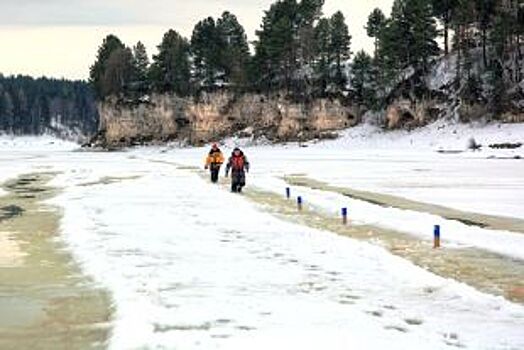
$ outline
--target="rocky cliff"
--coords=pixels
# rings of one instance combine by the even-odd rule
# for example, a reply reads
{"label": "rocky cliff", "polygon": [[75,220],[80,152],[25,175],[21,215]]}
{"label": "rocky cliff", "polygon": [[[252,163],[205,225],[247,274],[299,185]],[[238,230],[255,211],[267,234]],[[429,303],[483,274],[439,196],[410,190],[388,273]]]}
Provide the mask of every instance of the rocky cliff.
{"label": "rocky cliff", "polygon": [[273,142],[331,137],[334,131],[346,128],[358,123],[359,111],[349,106],[345,106],[338,99],[318,99],[308,103],[296,103],[278,96],[271,98],[264,95],[252,94],[237,95],[225,92],[201,94],[199,98],[181,98],[171,95],[153,95],[139,102],[124,101],[111,99],[99,104],[100,122],[100,131],[95,140],[95,144],[106,147],[127,146],[155,141],[186,140],[192,144],[200,144],[234,135],[259,138],[264,137]]}
{"label": "rocky cliff", "polygon": [[[477,50],[472,51],[475,70],[479,76],[477,89],[465,88],[466,82],[462,81],[461,86],[457,86],[457,54],[452,54],[435,61],[430,71],[426,75],[416,74],[412,69],[404,72],[388,93],[387,104],[384,116],[384,126],[389,129],[402,128],[410,129],[415,127],[422,126],[441,118],[467,123],[475,121],[494,121],[506,123],[519,123],[524,122],[524,80],[517,82],[505,81],[504,97],[499,111],[494,111],[492,103],[492,90],[489,86],[491,75],[483,71],[481,51]],[[414,86],[418,90],[418,94],[414,93]]]}
{"label": "rocky cliff", "polygon": [[[264,137],[273,142],[308,140],[335,136],[335,131],[356,125],[363,117],[388,129],[404,128],[411,129],[426,125],[438,119],[449,119],[466,123],[475,121],[524,122],[524,80],[517,84],[508,85],[502,111],[495,113],[490,103],[489,90],[482,89],[477,95],[468,94],[456,84],[456,55],[450,55],[437,61],[426,75],[417,74],[412,70],[407,70],[385,90],[384,107],[379,111],[362,116],[366,111],[352,104],[352,95],[341,99],[313,99],[307,102],[296,102],[275,93],[271,96],[250,93],[238,94],[226,91],[202,94],[198,97],[182,98],[171,95],[154,94],[137,101],[111,99],[99,104],[100,131],[92,144],[110,148],[158,141],[185,140],[192,144],[200,144],[234,135],[258,138]],[[482,81],[489,81],[485,74]]]}

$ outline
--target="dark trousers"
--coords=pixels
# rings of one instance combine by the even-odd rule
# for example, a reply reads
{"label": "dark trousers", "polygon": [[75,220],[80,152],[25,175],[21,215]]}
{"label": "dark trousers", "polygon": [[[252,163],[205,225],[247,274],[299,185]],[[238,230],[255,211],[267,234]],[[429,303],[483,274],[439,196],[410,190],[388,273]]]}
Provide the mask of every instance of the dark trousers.
{"label": "dark trousers", "polygon": [[217,183],[219,178],[220,165],[211,165],[210,169],[211,177],[211,182],[213,183]]}
{"label": "dark trousers", "polygon": [[237,171],[233,170],[231,176],[231,191],[234,192],[242,192],[242,188],[244,187],[246,183],[245,178],[245,173],[242,169],[242,171]]}

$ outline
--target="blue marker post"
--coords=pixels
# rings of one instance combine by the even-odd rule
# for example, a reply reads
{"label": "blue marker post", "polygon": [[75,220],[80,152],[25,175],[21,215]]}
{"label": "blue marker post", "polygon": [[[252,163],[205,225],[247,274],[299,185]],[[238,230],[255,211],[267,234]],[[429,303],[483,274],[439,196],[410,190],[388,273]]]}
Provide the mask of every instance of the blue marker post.
{"label": "blue marker post", "polygon": [[440,229],[440,225],[435,225],[434,228],[434,249],[440,248],[441,244],[441,240],[440,238],[441,234]]}
{"label": "blue marker post", "polygon": [[348,209],[346,208],[342,208],[342,220],[344,225],[347,225],[348,223]]}
{"label": "blue marker post", "polygon": [[290,199],[291,197],[291,190],[288,186],[286,189],[286,195],[287,199]]}
{"label": "blue marker post", "polygon": [[301,196],[298,196],[297,198],[297,202],[298,210],[301,211],[302,211],[303,207],[303,200]]}

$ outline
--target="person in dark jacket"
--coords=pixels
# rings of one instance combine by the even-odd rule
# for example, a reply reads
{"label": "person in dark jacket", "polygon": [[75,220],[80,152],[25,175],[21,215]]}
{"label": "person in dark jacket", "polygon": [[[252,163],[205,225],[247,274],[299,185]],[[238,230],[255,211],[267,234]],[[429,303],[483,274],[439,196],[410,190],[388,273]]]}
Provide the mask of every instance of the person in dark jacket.
{"label": "person in dark jacket", "polygon": [[217,144],[213,144],[211,149],[207,157],[206,161],[205,170],[210,169],[211,176],[211,180],[214,184],[218,182],[220,168],[224,162],[224,157],[222,153]]}
{"label": "person in dark jacket", "polygon": [[226,176],[227,178],[231,169],[231,191],[235,193],[240,193],[245,185],[246,183],[246,172],[249,172],[250,165],[247,158],[244,154],[239,148],[235,148],[231,156],[228,161],[226,168]]}

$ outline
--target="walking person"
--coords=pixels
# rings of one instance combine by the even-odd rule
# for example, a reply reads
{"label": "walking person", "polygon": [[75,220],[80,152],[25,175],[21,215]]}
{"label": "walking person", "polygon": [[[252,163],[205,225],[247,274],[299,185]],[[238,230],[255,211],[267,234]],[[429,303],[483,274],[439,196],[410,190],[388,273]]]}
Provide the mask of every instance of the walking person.
{"label": "walking person", "polygon": [[224,162],[224,157],[220,149],[216,143],[211,146],[212,147],[207,157],[206,162],[205,169],[208,170],[209,168],[211,175],[211,183],[217,183],[218,181],[220,168]]}
{"label": "walking person", "polygon": [[249,167],[250,165],[247,158],[244,154],[239,148],[235,148],[231,156],[228,161],[226,168],[226,176],[227,178],[231,169],[231,191],[235,193],[241,193],[243,188],[246,183],[246,172],[249,172]]}

